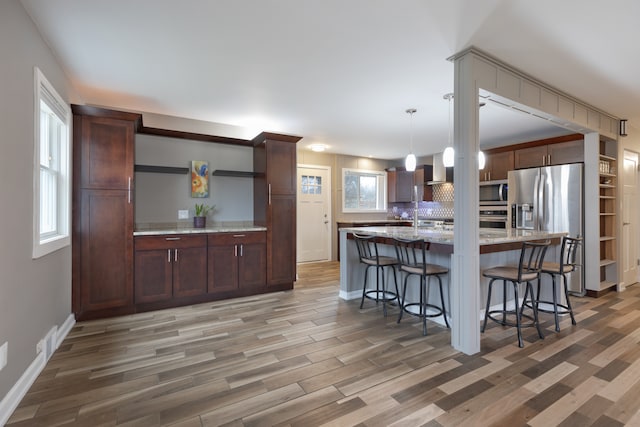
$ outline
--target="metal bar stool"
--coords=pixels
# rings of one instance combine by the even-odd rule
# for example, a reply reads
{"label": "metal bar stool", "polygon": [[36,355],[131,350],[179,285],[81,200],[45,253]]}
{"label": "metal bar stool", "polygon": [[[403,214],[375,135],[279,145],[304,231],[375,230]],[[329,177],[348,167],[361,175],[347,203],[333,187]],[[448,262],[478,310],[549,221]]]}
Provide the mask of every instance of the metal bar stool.
{"label": "metal bar stool", "polygon": [[[521,328],[535,326],[541,339],[544,339],[538,320],[538,305],[534,298],[533,290],[531,282],[537,279],[539,288],[540,274],[544,256],[551,241],[546,241],[540,243],[524,242],[522,247],[518,266],[497,266],[483,271],[483,276],[491,279],[488,286],[488,293],[482,332],[484,332],[489,318],[494,321],[504,326],[515,326],[517,330],[519,348],[524,346],[522,337]],[[503,283],[503,302],[501,310],[490,310],[493,282],[501,279]],[[507,310],[507,280],[513,284],[514,294],[514,310]],[[518,287],[520,283],[525,283],[525,294],[523,300],[522,307],[519,307]],[[532,298],[529,306],[533,309],[533,316],[523,315],[523,310],[528,297]],[[531,320],[531,323],[523,325],[522,320],[523,316]],[[515,315],[515,322],[508,320],[506,315]],[[502,313],[502,320],[494,316]]]}
{"label": "metal bar stool", "polygon": [[[352,233],[357,246],[360,262],[366,265],[364,276],[364,284],[360,308],[362,310],[365,298],[375,299],[377,304],[381,300],[383,304],[383,313],[386,318],[387,312],[386,303],[396,300],[399,302],[399,294],[395,268],[398,264],[397,259],[391,256],[380,256],[378,250],[377,244],[374,236],[364,235],[360,235],[356,233]],[[385,267],[391,267],[395,284],[396,292],[388,291],[386,288],[384,272]],[[376,271],[376,289],[367,289],[369,267],[374,267]],[[380,281],[382,285],[380,288]]]}
{"label": "metal bar stool", "polygon": [[[553,313],[555,320],[555,328],[556,332],[560,332],[559,321],[559,314],[569,314],[573,325],[576,325],[576,323],[569,297],[566,274],[570,273],[576,270],[577,265],[576,260],[577,250],[582,241],[580,237],[574,238],[564,236],[561,244],[560,263],[550,262],[543,262],[541,269],[541,273],[549,274],[552,278],[552,301],[544,300],[540,300],[540,286],[538,287],[537,296],[538,312]],[[561,283],[566,300],[566,304],[559,303],[557,293],[556,276],[561,276]],[[547,306],[552,305],[554,309],[540,308],[540,304],[544,304]],[[532,305],[528,301],[527,306]]]}
{"label": "metal bar stool", "polygon": [[[400,313],[398,319],[399,324],[404,312],[421,318],[423,326],[423,335],[427,335],[426,318],[433,317],[443,316],[445,324],[449,328],[443,292],[443,288],[441,276],[448,273],[448,268],[438,265],[427,263],[427,252],[429,248],[429,243],[422,240],[411,240],[395,238],[395,246],[400,272],[405,274]],[[406,302],[408,280],[411,275],[417,275],[420,279],[419,285],[420,297],[418,302]],[[429,288],[431,277],[436,277],[438,281],[441,302],[441,306],[428,303]],[[418,306],[418,310],[411,310]]]}

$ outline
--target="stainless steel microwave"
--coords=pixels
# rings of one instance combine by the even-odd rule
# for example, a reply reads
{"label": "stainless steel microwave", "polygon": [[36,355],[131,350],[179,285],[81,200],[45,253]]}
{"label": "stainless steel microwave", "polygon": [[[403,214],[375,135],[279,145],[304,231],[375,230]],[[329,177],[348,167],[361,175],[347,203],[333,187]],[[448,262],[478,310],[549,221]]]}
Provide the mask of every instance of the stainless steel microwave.
{"label": "stainless steel microwave", "polygon": [[493,181],[488,181],[480,182],[479,191],[479,197],[480,205],[506,205],[508,198],[508,180],[495,180]]}

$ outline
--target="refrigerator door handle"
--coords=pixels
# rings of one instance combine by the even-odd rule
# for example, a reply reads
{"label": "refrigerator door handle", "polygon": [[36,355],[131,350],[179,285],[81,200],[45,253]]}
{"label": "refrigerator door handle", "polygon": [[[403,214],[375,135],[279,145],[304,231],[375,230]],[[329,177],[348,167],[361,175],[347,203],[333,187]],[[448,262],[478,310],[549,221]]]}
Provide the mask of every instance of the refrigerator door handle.
{"label": "refrigerator door handle", "polygon": [[543,199],[543,175],[539,173],[536,177],[534,183],[534,189],[535,193],[534,202],[535,215],[534,228],[536,230],[540,230],[542,225],[542,221],[543,209],[542,205]]}

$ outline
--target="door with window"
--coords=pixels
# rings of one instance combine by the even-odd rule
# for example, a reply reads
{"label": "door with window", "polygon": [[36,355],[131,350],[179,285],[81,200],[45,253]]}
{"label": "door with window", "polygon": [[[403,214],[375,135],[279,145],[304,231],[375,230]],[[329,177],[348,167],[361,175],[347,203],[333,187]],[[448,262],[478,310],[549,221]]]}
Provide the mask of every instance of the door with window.
{"label": "door with window", "polygon": [[331,215],[330,196],[331,192],[330,179],[330,167],[320,166],[298,165],[297,171],[298,177],[297,181],[298,185],[297,196],[298,203],[297,210],[297,262],[326,261],[330,259],[331,231]]}

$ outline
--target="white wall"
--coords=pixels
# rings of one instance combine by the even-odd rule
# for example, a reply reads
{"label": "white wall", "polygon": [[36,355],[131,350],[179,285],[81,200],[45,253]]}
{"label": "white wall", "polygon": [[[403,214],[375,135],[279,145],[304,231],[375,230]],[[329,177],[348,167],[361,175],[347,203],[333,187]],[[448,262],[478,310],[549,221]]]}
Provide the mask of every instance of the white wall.
{"label": "white wall", "polygon": [[[0,168],[3,178],[0,182],[0,198],[2,205],[0,220],[0,322],[0,345],[8,341],[8,364],[0,373],[0,396],[3,400],[36,358],[36,345],[54,325],[61,326],[71,313],[71,248],[67,247],[36,260],[32,260],[32,199],[34,127],[34,66],[38,66],[64,99],[76,102],[68,80],[48,47],[18,0],[2,0],[0,4],[0,101],[0,148]],[[0,421],[3,414],[0,405]]]}

